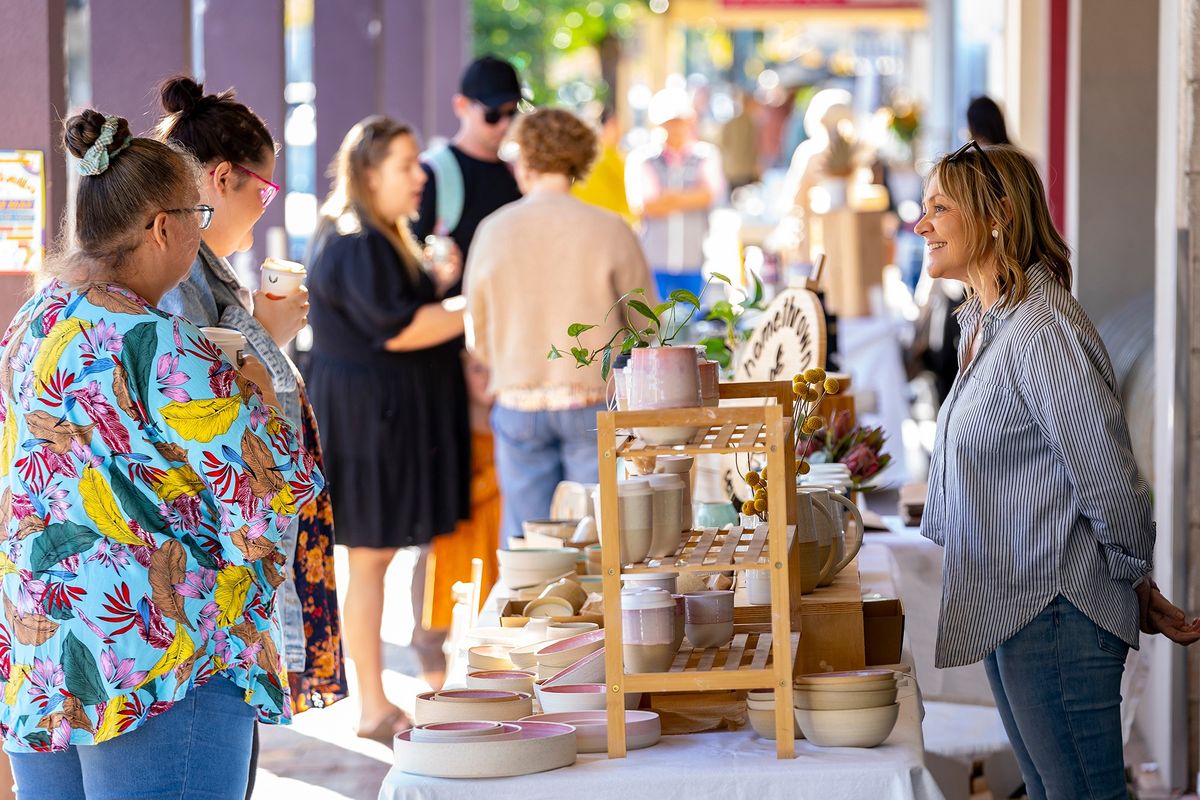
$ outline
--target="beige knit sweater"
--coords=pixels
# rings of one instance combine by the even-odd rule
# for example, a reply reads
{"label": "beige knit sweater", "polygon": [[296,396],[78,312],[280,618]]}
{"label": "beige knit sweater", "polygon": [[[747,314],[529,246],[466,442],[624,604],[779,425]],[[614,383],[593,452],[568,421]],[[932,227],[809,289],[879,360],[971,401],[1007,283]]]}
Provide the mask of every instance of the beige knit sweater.
{"label": "beige knit sweater", "polygon": [[604,395],[599,363],[590,368],[577,368],[573,358],[546,359],[552,343],[565,351],[576,342],[565,334],[569,325],[576,322],[599,325],[581,336],[585,346],[595,348],[606,342],[619,327],[620,310],[603,322],[606,311],[624,292],[644,287],[653,306],[655,289],[640,244],[630,227],[617,215],[585,204],[566,193],[535,191],[521,200],[502,207],[479,224],[464,273],[468,312],[468,342],[474,354],[491,368],[491,390],[497,392],[538,389],[555,398],[571,392],[592,397]]}

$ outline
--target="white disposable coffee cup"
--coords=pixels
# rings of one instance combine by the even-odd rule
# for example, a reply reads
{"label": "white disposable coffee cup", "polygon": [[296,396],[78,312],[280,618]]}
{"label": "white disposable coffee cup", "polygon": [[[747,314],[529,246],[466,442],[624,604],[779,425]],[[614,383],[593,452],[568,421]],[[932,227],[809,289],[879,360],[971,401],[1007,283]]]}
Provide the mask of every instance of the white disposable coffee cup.
{"label": "white disposable coffee cup", "polygon": [[261,287],[269,299],[277,300],[285,298],[298,290],[306,277],[306,270],[305,265],[295,262],[269,257],[263,263],[261,270]]}
{"label": "white disposable coffee cup", "polygon": [[238,331],[226,328],[216,327],[205,327],[200,330],[217,346],[230,362],[237,366],[242,364],[244,351],[246,346],[246,337]]}

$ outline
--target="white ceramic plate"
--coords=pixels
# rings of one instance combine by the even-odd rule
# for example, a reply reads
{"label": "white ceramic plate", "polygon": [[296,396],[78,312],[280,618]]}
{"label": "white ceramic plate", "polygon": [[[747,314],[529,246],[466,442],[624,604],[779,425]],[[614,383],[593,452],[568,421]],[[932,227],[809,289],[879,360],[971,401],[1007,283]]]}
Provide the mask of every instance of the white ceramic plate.
{"label": "white ceramic plate", "polygon": [[[574,726],[576,730],[578,753],[596,753],[607,752],[607,711],[580,711],[554,714],[546,714],[525,718],[520,721],[560,722]],[[661,722],[658,714],[650,711],[626,710],[625,715],[627,750],[634,750],[652,746],[661,739]]]}

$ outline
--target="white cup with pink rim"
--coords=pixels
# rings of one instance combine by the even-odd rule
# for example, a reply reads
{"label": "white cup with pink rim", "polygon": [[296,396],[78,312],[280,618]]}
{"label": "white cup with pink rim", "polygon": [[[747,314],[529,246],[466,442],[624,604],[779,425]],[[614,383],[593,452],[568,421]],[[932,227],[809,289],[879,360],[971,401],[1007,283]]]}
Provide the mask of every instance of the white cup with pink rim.
{"label": "white cup with pink rim", "polygon": [[272,300],[284,299],[294,293],[302,286],[306,276],[306,267],[301,263],[269,257],[263,261],[261,269],[261,288],[268,298]]}
{"label": "white cup with pink rim", "polygon": [[245,335],[233,329],[220,327],[202,327],[201,332],[214,343],[230,362],[236,366],[241,366],[247,341]]}

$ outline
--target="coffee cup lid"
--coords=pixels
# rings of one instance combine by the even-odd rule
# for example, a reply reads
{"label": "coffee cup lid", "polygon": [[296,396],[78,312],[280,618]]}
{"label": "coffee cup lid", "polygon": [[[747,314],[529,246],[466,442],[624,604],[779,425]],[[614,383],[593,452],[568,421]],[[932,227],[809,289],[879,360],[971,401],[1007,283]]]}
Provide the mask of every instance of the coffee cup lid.
{"label": "coffee cup lid", "polygon": [[302,263],[271,257],[267,257],[262,264],[262,269],[275,269],[288,272],[301,273],[306,273],[306,268]]}

